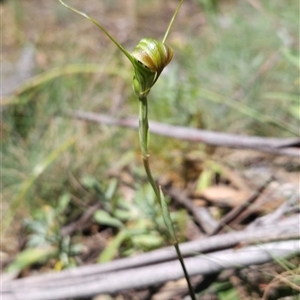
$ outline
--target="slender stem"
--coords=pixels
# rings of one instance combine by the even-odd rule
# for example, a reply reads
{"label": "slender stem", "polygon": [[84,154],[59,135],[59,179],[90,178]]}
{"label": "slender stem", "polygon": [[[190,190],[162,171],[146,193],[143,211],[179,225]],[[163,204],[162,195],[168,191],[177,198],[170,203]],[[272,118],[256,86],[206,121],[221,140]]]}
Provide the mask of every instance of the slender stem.
{"label": "slender stem", "polygon": [[139,133],[140,143],[143,159],[146,159],[148,154],[147,155],[147,150],[148,144],[147,146],[148,138],[148,134],[149,126],[147,121],[148,109],[147,97],[140,97],[139,100]]}
{"label": "slender stem", "polygon": [[192,299],[192,300],[196,300],[196,298],[193,287],[190,280],[189,275],[186,268],[181,252],[179,246],[178,242],[176,240],[176,243],[174,243],[174,246],[176,250],[177,256],[179,260],[184,273],[184,275],[186,279],[188,286],[189,292]]}
{"label": "slender stem", "polygon": [[138,100],[140,100],[139,119],[139,130],[140,144],[142,153],[143,163],[149,182],[151,185],[154,191],[157,198],[159,200],[160,196],[159,190],[153,178],[150,168],[149,164],[148,143],[149,134],[148,113],[148,102],[146,97],[143,97]]}
{"label": "slender stem", "polygon": [[132,64],[134,61],[134,60],[132,57],[118,41],[112,36],[109,33],[105,28],[94,19],[86,14],[86,13],[80,11],[66,4],[63,0],[59,0],[60,3],[67,8],[80,15],[91,21],[93,23],[104,32],[107,37],[120,49],[129,60]]}
{"label": "slender stem", "polygon": [[168,27],[164,37],[162,41],[162,43],[165,43],[166,40],[171,28],[176,17],[179,11],[182,4],[183,4],[184,0],[181,0],[171,20]]}
{"label": "slender stem", "polygon": [[[139,135],[141,151],[142,153],[143,163],[148,180],[152,187],[155,193],[158,202],[162,210],[165,209],[162,207],[163,201],[163,196],[160,189],[155,182],[150,169],[148,149],[149,137],[148,111],[148,106],[147,97],[140,97],[139,100]],[[192,300],[196,300],[196,297],[186,269],[182,255],[180,250],[178,241],[176,235],[172,232],[174,232],[174,225],[167,211],[168,217],[165,217],[165,214],[163,213],[165,223],[173,240],[173,244],[175,248],[179,261],[181,265],[187,282],[190,295]],[[170,224],[168,227],[168,219]],[[171,231],[169,228],[171,225]]]}

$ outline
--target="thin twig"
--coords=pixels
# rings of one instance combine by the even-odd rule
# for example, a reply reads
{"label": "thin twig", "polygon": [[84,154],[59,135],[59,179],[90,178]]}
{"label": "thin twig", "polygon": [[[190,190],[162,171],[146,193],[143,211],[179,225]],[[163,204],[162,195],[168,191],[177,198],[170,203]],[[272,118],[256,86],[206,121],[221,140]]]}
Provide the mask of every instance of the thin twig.
{"label": "thin twig", "polygon": [[[150,121],[149,125],[151,128],[151,132],[156,134],[193,142],[200,142],[209,145],[243,149],[251,149],[264,152],[295,157],[299,157],[300,153],[300,138],[273,138],[253,136],[240,135],[217,132],[184,127],[164,124],[158,122]],[[90,122],[102,124],[118,126],[137,129],[138,127],[138,119],[134,117],[120,119],[114,118],[108,115],[79,111],[67,111],[65,114],[74,118]]]}
{"label": "thin twig", "polygon": [[212,235],[214,235],[220,232],[224,227],[230,223],[236,218],[246,209],[254,202],[267,187],[269,185],[273,178],[271,177],[254,193],[244,202],[239,206],[238,206],[233,209],[221,219],[218,225],[212,233]]}
{"label": "thin twig", "polygon": [[172,188],[167,191],[168,195],[172,197],[175,201],[186,208],[192,215],[197,224],[201,226],[201,227],[205,232],[207,234],[211,234],[216,228],[218,224],[208,212],[206,207],[198,207],[194,205],[192,200],[188,197],[186,193],[177,189],[173,188]]}

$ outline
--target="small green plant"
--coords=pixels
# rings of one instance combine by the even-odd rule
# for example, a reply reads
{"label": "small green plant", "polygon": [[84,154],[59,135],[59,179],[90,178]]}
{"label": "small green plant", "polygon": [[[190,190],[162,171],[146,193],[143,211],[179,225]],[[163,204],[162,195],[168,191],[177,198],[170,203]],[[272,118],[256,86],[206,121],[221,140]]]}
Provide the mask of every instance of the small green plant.
{"label": "small green plant", "polygon": [[176,251],[177,255],[182,267],[189,289],[192,299],[196,299],[179,247],[179,243],[170,214],[168,206],[163,193],[161,187],[157,185],[152,175],[149,162],[149,156],[148,152],[149,140],[148,107],[148,101],[147,97],[151,89],[157,81],[163,70],[170,62],[173,56],[173,50],[165,44],[168,34],[184,0],[180,1],[176,10],[170,22],[162,42],[149,38],[143,38],[135,48],[131,54],[126,51],[107,31],[106,29],[95,20],[86,14],[68,5],[61,0],[59,0],[64,6],[91,21],[107,35],[130,61],[134,68],[133,87],[139,101],[139,138],[143,161],[144,168],[149,182],[152,187],[162,212],[163,218]]}
{"label": "small green plant", "polygon": [[[110,239],[109,243],[101,253],[98,259],[99,262],[106,262],[111,260],[119,253],[126,256],[130,255],[138,251],[149,251],[168,244],[170,238],[164,222],[160,208],[156,205],[156,196],[150,184],[139,185],[131,201],[125,200],[123,196],[118,193],[119,187],[119,181],[112,178],[104,190],[96,178],[89,176],[84,176],[81,181],[84,187],[91,193],[98,198],[102,206],[94,212],[93,217],[94,221],[100,225],[104,226],[108,226],[114,229],[116,235]],[[183,211],[172,212],[172,219],[176,221],[178,231],[184,228],[187,220],[186,215]]]}
{"label": "small green plant", "polygon": [[[114,228],[116,235],[110,239],[109,243],[101,253],[98,259],[99,262],[104,262],[112,260],[118,252],[127,256],[131,254],[135,251],[148,251],[163,246],[168,239],[161,213],[155,203],[155,195],[150,185],[143,186],[137,190],[131,202],[126,201],[123,196],[118,193],[119,183],[117,179],[112,179],[104,191],[96,178],[89,176],[85,176],[82,180],[84,187],[98,198],[102,207],[94,212],[93,217],[95,222],[102,226],[108,226]],[[185,223],[185,217],[181,214],[176,212],[175,218]]]}
{"label": "small green plant", "polygon": [[55,208],[47,205],[37,210],[34,214],[32,219],[25,220],[25,229],[29,234],[25,249],[18,255],[13,263],[8,266],[8,271],[20,271],[29,266],[40,263],[49,261],[50,259],[54,259],[54,269],[58,270],[75,266],[76,263],[73,257],[81,252],[81,245],[77,244],[71,244],[70,236],[61,234],[61,227],[65,221],[65,210],[66,210],[70,200],[70,196],[68,194],[64,194],[59,200]]}
{"label": "small green plant", "polygon": [[104,209],[97,210],[94,214],[94,219],[98,224],[110,226],[118,230],[116,236],[112,238],[107,246],[101,253],[98,259],[99,262],[103,262],[112,260],[122,246],[122,251],[125,255],[129,255],[136,251],[148,251],[163,246],[165,241],[166,231],[164,235],[164,229],[162,217],[160,212],[155,204],[155,196],[152,190],[150,190],[151,186],[148,185],[138,190],[134,198],[132,203],[129,203],[121,196],[116,195],[114,201],[114,208],[108,211]]}

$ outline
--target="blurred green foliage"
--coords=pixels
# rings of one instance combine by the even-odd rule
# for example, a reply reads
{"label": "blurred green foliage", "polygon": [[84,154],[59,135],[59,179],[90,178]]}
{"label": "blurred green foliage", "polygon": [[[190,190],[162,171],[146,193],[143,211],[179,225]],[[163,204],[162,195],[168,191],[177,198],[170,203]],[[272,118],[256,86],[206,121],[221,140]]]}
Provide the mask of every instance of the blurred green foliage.
{"label": "blurred green foliage", "polygon": [[[73,18],[53,5],[49,20],[45,17],[43,8],[35,8],[41,15],[40,19],[31,18],[41,24],[41,30],[49,24],[53,37],[37,32],[38,38],[34,39],[39,59],[38,72],[59,72],[54,76],[44,77],[44,81],[34,86],[27,86],[22,92],[11,97],[9,106],[3,106],[1,123],[2,127],[1,151],[3,156],[1,185],[4,215],[9,216],[3,234],[19,229],[20,220],[27,217],[28,243],[23,258],[18,256],[11,269],[18,270],[39,261],[54,258],[66,268],[75,262],[66,260],[72,256],[72,240],[60,235],[60,227],[81,214],[90,204],[95,195],[103,201],[101,208],[94,215],[94,222],[103,226],[112,227],[114,235],[98,259],[102,261],[111,260],[116,254],[128,255],[135,251],[148,250],[164,245],[165,233],[162,218],[153,203],[154,196],[148,186],[144,184],[144,175],[140,168],[140,157],[137,132],[122,128],[90,124],[67,117],[63,112],[74,109],[112,114],[118,117],[137,115],[137,102],[131,88],[132,71],[129,65],[103,37],[102,33],[89,27],[82,19]],[[199,0],[185,3],[193,12],[193,16],[180,14],[168,41],[175,54],[173,61],[162,75],[149,96],[150,118],[167,123],[206,129],[253,135],[283,137],[296,136],[300,126],[299,84],[299,5],[294,1],[260,1],[260,7],[253,7],[249,1],[215,1]],[[156,175],[169,169],[179,170],[181,162],[172,156],[174,150],[183,153],[191,148],[188,143],[160,137],[153,137],[150,147],[155,156],[154,166]],[[27,42],[27,38],[20,28],[30,22],[30,6],[23,4],[18,0],[4,5],[11,5],[13,35],[16,41],[11,41],[7,48]],[[133,173],[135,194],[133,202],[127,203],[117,191],[118,183],[111,179],[110,170],[116,175],[126,167]],[[139,3],[136,16],[140,26],[126,42],[132,49],[146,29],[149,36],[158,34],[155,26],[140,24],[140,18],[147,13],[148,1]],[[187,217],[183,211],[173,213],[179,235],[183,236]],[[210,183],[210,165],[205,175],[199,179],[199,188]],[[61,209],[61,194],[70,196],[65,208],[69,213]],[[118,1],[107,1],[110,10],[119,9],[122,4]],[[81,65],[83,69],[67,71],[62,67],[67,64]],[[224,299],[234,297],[234,290],[219,295]],[[164,11],[164,2],[156,0],[153,5]],[[152,19],[156,22],[155,15],[147,16],[145,23]],[[161,16],[161,22],[166,23],[170,20]],[[99,182],[107,189],[104,193],[99,186]],[[30,251],[42,251],[40,256]],[[194,146],[202,151],[203,146]]]}
{"label": "blurred green foliage", "polygon": [[51,260],[55,260],[52,262],[54,270],[59,270],[72,267],[76,265],[76,263],[73,256],[80,254],[82,250],[82,246],[79,244],[71,244],[70,236],[66,235],[62,235],[61,230],[62,226],[66,220],[64,213],[68,206],[70,199],[70,195],[64,194],[59,199],[55,208],[47,205],[32,211],[32,219],[25,219],[24,226],[28,234],[27,239],[26,248],[21,252],[17,256],[13,263],[10,264],[7,269],[9,272],[20,271],[30,266],[43,263],[44,264]]}

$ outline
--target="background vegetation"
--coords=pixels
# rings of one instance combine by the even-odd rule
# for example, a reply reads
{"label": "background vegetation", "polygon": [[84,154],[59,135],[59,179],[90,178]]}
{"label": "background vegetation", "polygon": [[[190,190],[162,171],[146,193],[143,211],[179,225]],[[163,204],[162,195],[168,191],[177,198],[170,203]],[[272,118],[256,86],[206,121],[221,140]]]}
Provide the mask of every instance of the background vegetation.
{"label": "background vegetation", "polygon": [[[2,176],[1,185],[2,195],[3,237],[1,247],[10,270],[24,270],[34,262],[37,269],[61,269],[89,262],[103,261],[167,245],[160,213],[153,205],[155,199],[146,183],[141,163],[137,132],[124,128],[90,124],[67,117],[65,112],[69,110],[89,111],[121,117],[136,115],[138,103],[131,89],[132,68],[110,41],[94,25],[67,10],[56,1],[11,0],[1,4],[3,21],[3,85],[17,70],[17,62],[25,47],[33,47],[35,54],[35,74],[42,74],[40,78],[34,78],[3,97],[1,122]],[[164,123],[226,132],[278,137],[293,137],[299,134],[299,11],[298,1],[232,1],[186,0],[168,40],[175,53],[174,59],[150,94],[150,118]],[[177,1],[133,1],[83,1],[71,0],[72,5],[90,14],[102,24],[128,49],[132,49],[142,37],[149,36],[161,39],[177,5]],[[185,188],[180,176],[184,171],[182,163],[185,156],[194,151],[202,157],[233,166],[238,169],[245,168],[239,162],[228,160],[227,151],[153,135],[150,146],[155,174],[158,178],[172,180],[173,184]],[[71,234],[64,234],[61,229],[75,221],[96,203],[95,211],[88,223]],[[189,239],[185,229],[190,217],[182,209],[173,212],[182,240]],[[25,256],[14,260],[20,251]]]}

